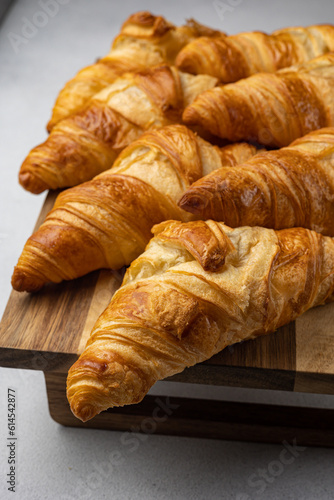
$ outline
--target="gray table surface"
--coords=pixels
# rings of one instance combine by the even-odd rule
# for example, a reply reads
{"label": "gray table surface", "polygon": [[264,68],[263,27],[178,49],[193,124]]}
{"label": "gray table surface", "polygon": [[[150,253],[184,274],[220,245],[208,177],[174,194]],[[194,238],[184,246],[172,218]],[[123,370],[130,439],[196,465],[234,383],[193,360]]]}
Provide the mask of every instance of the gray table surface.
{"label": "gray table surface", "polygon": [[[122,444],[120,432],[65,428],[54,422],[49,416],[43,375],[39,372],[1,368],[0,376],[0,498],[43,499],[205,499],[263,500],[334,499],[334,449],[307,448],[298,452],[291,463],[277,466],[283,446],[148,435],[138,441],[136,449]],[[17,183],[17,172],[22,161],[30,148],[46,139],[45,126],[58,91],[76,71],[106,53],[123,20],[132,12],[146,9],[165,16],[176,24],[190,17],[230,33],[258,29],[268,31],[281,27],[334,21],[334,5],[332,0],[263,2],[256,0],[192,1],[188,0],[130,1],[49,0],[54,6],[54,14],[40,17],[41,3],[47,4],[47,0],[17,0],[0,26],[0,167],[1,171],[0,192],[0,316],[3,312],[10,290],[11,273],[23,246],[33,227],[46,195],[34,196],[24,191]],[[330,396],[291,394],[278,392],[223,388],[210,389],[203,387],[161,383],[154,391],[159,392],[245,401],[258,401],[334,408],[334,398]],[[18,461],[16,494],[7,490],[7,387],[14,387],[17,392],[17,457]],[[28,20],[41,25],[28,38],[23,35]]]}

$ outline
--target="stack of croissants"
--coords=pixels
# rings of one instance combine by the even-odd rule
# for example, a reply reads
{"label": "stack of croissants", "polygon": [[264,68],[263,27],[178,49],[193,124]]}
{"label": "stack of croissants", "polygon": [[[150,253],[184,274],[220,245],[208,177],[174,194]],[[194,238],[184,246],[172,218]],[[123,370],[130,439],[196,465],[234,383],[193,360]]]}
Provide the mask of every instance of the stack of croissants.
{"label": "stack of croissants", "polygon": [[139,11],[124,23],[108,54],[82,70],[59,92],[48,127],[48,140],[31,150],[20,169],[19,183],[33,193],[63,188],[45,221],[26,243],[11,279],[15,291],[36,292],[49,282],[58,283],[103,268],[115,270],[128,266],[122,285],[96,323],[83,353],[68,372],[67,395],[73,414],[85,422],[107,408],[140,402],[155,382],[205,360],[232,344],[272,332],[312,307],[334,300],[334,51],[334,25],[319,25],[281,29],[270,34],[250,32],[229,36],[190,20],[183,26],[175,26],[162,17]]}

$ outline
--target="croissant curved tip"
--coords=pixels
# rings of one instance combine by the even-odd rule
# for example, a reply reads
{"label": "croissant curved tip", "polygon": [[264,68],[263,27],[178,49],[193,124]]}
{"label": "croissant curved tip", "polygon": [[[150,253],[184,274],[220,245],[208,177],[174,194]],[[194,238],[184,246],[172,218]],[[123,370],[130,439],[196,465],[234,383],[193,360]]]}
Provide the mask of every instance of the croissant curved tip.
{"label": "croissant curved tip", "polygon": [[186,107],[182,115],[182,121],[188,125],[194,125],[199,124],[199,116],[197,110],[191,105],[187,107]]}
{"label": "croissant curved tip", "polygon": [[196,69],[194,66],[192,59],[190,57],[189,58],[187,53],[183,53],[183,51],[181,51],[178,55],[175,61],[175,64],[178,69],[184,72],[192,74],[197,74]]}
{"label": "croissant curved tip", "polygon": [[[205,91],[196,98],[193,103],[186,107],[182,115],[182,121],[188,126],[195,126],[200,127],[200,130],[204,130],[208,133],[216,137],[209,140],[211,142],[218,137],[226,139],[224,123],[216,120],[214,118],[217,114],[217,110],[214,105],[214,104],[210,98],[212,92],[216,91],[220,87],[215,87]],[[222,136],[220,128],[225,132]]]}
{"label": "croissant curved tip", "polygon": [[11,282],[13,289],[19,292],[37,292],[43,287],[44,283],[31,276],[17,266],[14,270],[12,277]]}
{"label": "croissant curved tip", "polygon": [[46,126],[46,129],[49,134],[52,130],[56,123],[53,119],[50,119]]}
{"label": "croissant curved tip", "polygon": [[34,194],[39,194],[48,189],[49,187],[44,181],[28,171],[21,171],[19,174],[19,182],[22,187],[28,191],[32,192]]}
{"label": "croissant curved tip", "polygon": [[80,399],[76,401],[75,400],[71,402],[70,406],[71,410],[75,417],[76,417],[82,421],[82,422],[86,422],[94,417],[99,413],[94,406],[88,403],[83,399]]}
{"label": "croissant curved tip", "polygon": [[178,203],[179,207],[184,210],[193,214],[198,215],[202,213],[204,213],[203,212],[207,206],[208,202],[208,200],[195,194],[190,195],[186,193],[181,198]]}

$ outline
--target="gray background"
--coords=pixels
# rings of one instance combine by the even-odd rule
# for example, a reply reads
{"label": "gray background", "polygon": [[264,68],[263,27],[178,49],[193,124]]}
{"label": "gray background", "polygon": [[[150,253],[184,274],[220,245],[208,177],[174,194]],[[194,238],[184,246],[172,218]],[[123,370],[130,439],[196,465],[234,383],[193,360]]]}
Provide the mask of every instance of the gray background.
{"label": "gray background", "polygon": [[[277,465],[283,446],[146,435],[138,441],[135,451],[122,443],[122,433],[107,431],[81,430],[61,427],[49,417],[43,374],[39,372],[0,368],[0,498],[32,499],[233,499],[237,500],[264,499],[332,499],[334,495],[334,449],[309,448],[300,451],[291,464],[284,465],[283,469]],[[0,146],[1,181],[0,186],[0,245],[1,249],[0,316],[3,311],[9,294],[11,273],[23,246],[31,231],[46,195],[34,196],[24,191],[17,183],[17,172],[22,161],[30,148],[46,139],[45,126],[58,91],[78,70],[106,53],[121,24],[130,13],[145,9],[163,15],[178,25],[189,17],[230,33],[258,29],[268,31],[281,27],[334,21],[334,5],[332,1],[289,1],[271,2],[228,0],[216,3],[225,9],[225,15],[219,17],[214,2],[196,1],[95,1],[63,0],[56,15],[15,51],[8,36],[11,32],[20,35],[26,17],[30,20],[41,8],[37,0],[22,0],[15,3],[0,28]],[[224,388],[211,388],[160,383],[155,392],[211,397],[236,400],[334,407],[334,397]],[[16,387],[18,404],[18,484],[16,493],[7,492],[6,408],[8,387]],[[259,482],[259,476],[264,470],[270,480]]]}

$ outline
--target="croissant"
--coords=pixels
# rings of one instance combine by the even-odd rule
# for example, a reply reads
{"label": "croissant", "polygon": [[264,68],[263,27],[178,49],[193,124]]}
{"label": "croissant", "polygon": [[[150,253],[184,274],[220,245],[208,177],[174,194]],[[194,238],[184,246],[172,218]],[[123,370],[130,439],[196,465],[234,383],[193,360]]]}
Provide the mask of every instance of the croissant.
{"label": "croissant", "polygon": [[47,126],[49,133],[57,122],[83,109],[91,97],[107,86],[114,82],[117,77],[128,71],[137,71],[163,63],[174,64],[176,55],[183,46],[196,37],[204,34],[208,36],[217,32],[190,19],[185,26],[176,27],[160,16],[155,16],[148,12],[142,11],[131,15],[122,26],[120,34],[116,37],[108,54],[97,62],[79,71],[77,75],[66,84],[59,94],[54,107],[52,116]]}
{"label": "croissant", "polygon": [[151,229],[154,224],[170,218],[186,220],[194,217],[177,207],[177,202],[185,189],[198,178],[224,165],[232,165],[245,160],[257,152],[255,147],[245,144],[235,144],[221,149],[206,142],[184,126],[180,125],[172,125],[145,134],[122,152],[111,169],[101,174],[91,181],[59,193],[54,207],[42,225],[27,241],[13,274],[12,285],[18,291],[36,291],[49,281],[56,282],[73,279],[100,268],[117,269],[127,265],[143,251],[151,236]]}
{"label": "croissant", "polygon": [[316,129],[334,125],[334,53],[328,53],[302,65],[281,70],[274,74],[266,73],[259,73],[237,82],[203,92],[183,113],[184,123],[200,125],[205,129],[218,136],[233,141],[247,140],[254,141],[270,146],[280,147],[289,145],[292,141]]}
{"label": "croissant", "polygon": [[280,69],[303,63],[334,49],[334,25],[314,25],[306,28],[302,27],[294,27],[277,30],[270,35],[258,31],[242,33],[230,36],[219,35],[219,36],[197,38],[190,42],[181,50],[176,59],[176,64],[181,70],[194,74],[208,74],[216,77],[223,83],[231,83],[259,72],[267,72],[272,73]]}
{"label": "croissant", "polygon": [[325,235],[334,236],[334,128],[326,128],[311,133],[295,141],[288,147],[256,155],[243,164],[233,168],[221,168],[195,182],[182,196],[179,203],[180,207],[204,219],[210,218],[221,221],[232,227],[245,226],[260,226],[278,229],[299,226],[317,231]]}
{"label": "croissant", "polygon": [[180,372],[186,367],[202,362],[231,344],[266,334],[293,320],[309,308],[334,299],[334,240],[303,228],[295,228],[278,231],[257,227],[243,227],[235,229],[213,221],[193,221],[186,223],[166,221],[153,228],[154,237],[143,254],[132,263],[126,274],[122,285],[97,321],[83,353],[69,371],[67,383],[67,395],[73,414],[85,422],[106,408],[139,402],[156,381]]}
{"label": "croissant", "polygon": [[91,179],[98,174],[110,168],[119,152],[136,139],[146,130],[180,121],[183,108],[192,102],[199,93],[215,85],[216,79],[206,75],[193,76],[180,72],[175,68],[163,65],[137,73],[124,75],[95,96],[85,110],[60,121],[54,128],[46,141],[32,150],[22,164],[19,175],[19,182],[26,189],[34,193],[39,193],[49,188],[53,189],[77,185]]}

